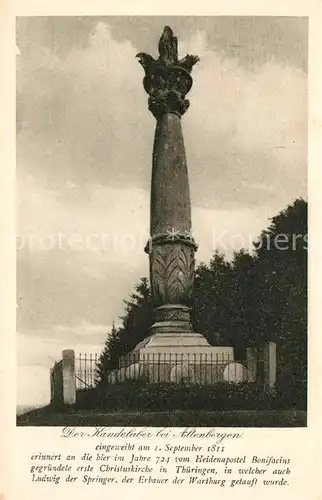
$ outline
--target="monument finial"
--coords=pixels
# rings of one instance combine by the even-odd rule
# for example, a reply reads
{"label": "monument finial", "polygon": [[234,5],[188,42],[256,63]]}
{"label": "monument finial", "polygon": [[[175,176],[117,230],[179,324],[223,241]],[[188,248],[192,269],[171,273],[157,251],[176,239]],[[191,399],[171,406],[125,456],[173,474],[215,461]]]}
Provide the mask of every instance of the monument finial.
{"label": "monument finial", "polygon": [[178,39],[173,35],[173,31],[169,26],[165,26],[158,45],[159,53],[159,61],[168,66],[176,64],[178,61]]}
{"label": "monument finial", "polygon": [[145,90],[149,95],[149,108],[156,118],[158,119],[166,112],[174,113],[180,116],[189,108],[189,102],[185,97],[191,88],[192,84],[192,79],[190,75],[193,67],[199,60],[198,56],[188,54],[180,60],[178,58],[178,39],[174,35],[172,30],[169,26],[165,26],[158,45],[159,55],[159,59],[154,59],[151,55],[144,53],[138,53],[137,56],[145,72],[145,77],[143,82]]}

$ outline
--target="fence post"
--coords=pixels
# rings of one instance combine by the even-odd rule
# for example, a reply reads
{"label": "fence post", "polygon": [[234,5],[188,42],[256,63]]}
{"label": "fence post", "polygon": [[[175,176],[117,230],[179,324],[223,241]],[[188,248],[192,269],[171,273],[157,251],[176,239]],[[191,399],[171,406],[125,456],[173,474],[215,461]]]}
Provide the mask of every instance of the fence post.
{"label": "fence post", "polygon": [[76,404],[76,391],[75,368],[75,354],[74,350],[67,349],[62,351],[62,365],[63,387],[63,402],[68,405]]}
{"label": "fence post", "polygon": [[55,395],[54,378],[54,367],[53,367],[51,368],[50,369],[50,399],[51,403],[53,403],[55,399]]}
{"label": "fence post", "polygon": [[276,342],[266,342],[264,349],[264,384],[266,389],[270,390],[274,389],[276,381]]}
{"label": "fence post", "polygon": [[253,347],[248,347],[246,350],[246,366],[247,366],[249,382],[254,382],[256,381],[257,371],[257,358],[258,354],[257,353],[257,349]]}

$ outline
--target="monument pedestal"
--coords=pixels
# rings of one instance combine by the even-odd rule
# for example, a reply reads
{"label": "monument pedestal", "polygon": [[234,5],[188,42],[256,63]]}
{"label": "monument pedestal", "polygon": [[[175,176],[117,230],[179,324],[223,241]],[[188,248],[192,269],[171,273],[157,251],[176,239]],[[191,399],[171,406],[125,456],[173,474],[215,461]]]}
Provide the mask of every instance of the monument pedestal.
{"label": "monument pedestal", "polygon": [[129,355],[124,357],[119,370],[110,376],[110,382],[129,380],[145,380],[152,383],[186,382],[200,384],[211,384],[224,380],[224,372],[227,366],[234,361],[234,351],[232,347],[218,346],[211,346],[201,334],[195,333],[167,333],[154,334],[140,342]]}
{"label": "monument pedestal", "polygon": [[202,354],[210,357],[213,356],[214,360],[217,358],[221,360],[226,359],[226,360],[234,360],[234,354],[233,347],[215,346],[210,345],[203,335],[196,333],[183,333],[158,333],[146,338],[134,348],[133,353],[138,353],[148,355],[156,354],[169,355],[169,353],[176,355],[189,354],[192,356],[196,355],[200,356]]}

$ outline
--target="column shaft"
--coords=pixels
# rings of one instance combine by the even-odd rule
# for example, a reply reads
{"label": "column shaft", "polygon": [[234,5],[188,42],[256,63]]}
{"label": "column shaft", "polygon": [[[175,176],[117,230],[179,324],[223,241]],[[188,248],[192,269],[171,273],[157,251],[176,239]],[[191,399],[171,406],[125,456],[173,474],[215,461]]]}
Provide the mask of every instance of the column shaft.
{"label": "column shaft", "polygon": [[191,236],[191,208],[186,158],[180,117],[173,113],[166,113],[157,120],[155,133],[151,190],[151,238],[149,246],[150,264],[150,278],[155,311],[154,316],[153,333],[176,333],[192,331],[190,320],[190,309],[191,305],[194,274],[194,255],[196,246]]}

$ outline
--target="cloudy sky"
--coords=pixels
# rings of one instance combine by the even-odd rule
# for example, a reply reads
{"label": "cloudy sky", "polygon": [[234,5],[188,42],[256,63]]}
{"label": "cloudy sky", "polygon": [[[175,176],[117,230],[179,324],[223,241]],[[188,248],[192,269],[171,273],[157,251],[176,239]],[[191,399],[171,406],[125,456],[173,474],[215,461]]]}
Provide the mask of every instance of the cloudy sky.
{"label": "cloudy sky", "polygon": [[143,250],[149,231],[149,192],[152,146],[155,122],[147,107],[147,97],[142,86],[143,71],[134,56],[143,51],[156,55],[157,42],[165,24],[169,24],[179,38],[179,52],[198,54],[201,60],[193,70],[194,86],[189,95],[191,107],[182,120],[187,153],[192,203],[193,233],[200,247],[196,258],[207,262],[216,248],[230,257],[234,249],[247,246],[268,223],[270,217],[300,196],[306,198],[307,155],[307,22],[305,18],[203,17],[161,18],[153,17],[39,17],[17,19],[17,110],[18,250],[17,254],[18,354],[18,403],[45,403],[48,398],[49,367],[58,359],[63,348],[74,348],[78,351],[99,352],[110,325],[123,312],[123,301],[139,278],[148,274],[148,262]]}

